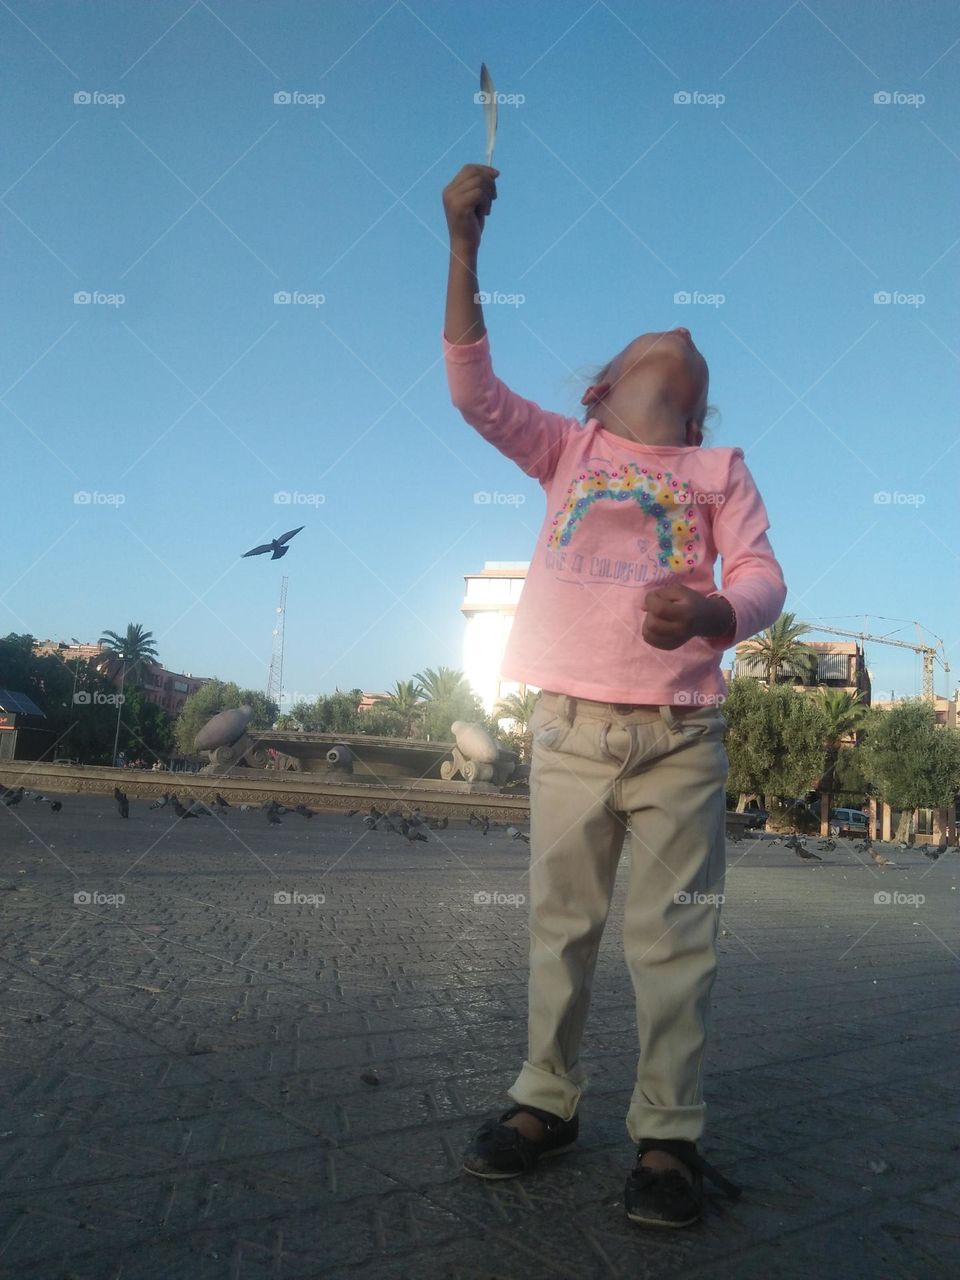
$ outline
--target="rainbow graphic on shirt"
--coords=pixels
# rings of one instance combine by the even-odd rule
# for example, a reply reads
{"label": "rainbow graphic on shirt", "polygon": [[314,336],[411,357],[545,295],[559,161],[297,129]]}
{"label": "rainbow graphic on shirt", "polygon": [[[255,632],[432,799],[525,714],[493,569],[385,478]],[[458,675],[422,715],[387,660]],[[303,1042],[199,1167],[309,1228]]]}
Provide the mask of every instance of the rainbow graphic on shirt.
{"label": "rainbow graphic on shirt", "polygon": [[603,500],[635,503],[656,522],[658,565],[676,573],[693,572],[699,560],[697,545],[701,542],[692,491],[687,483],[674,477],[671,472],[630,463],[623,464],[612,471],[588,470],[581,472],[569,486],[564,506],[553,520],[547,546],[556,549],[567,546],[584,517],[594,504]]}

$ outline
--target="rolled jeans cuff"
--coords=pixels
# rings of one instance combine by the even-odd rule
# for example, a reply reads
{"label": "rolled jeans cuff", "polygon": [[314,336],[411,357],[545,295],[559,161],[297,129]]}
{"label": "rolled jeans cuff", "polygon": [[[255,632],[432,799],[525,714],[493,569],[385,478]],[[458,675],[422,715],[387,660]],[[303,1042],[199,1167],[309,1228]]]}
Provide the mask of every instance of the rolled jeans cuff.
{"label": "rolled jeans cuff", "polygon": [[515,1084],[508,1091],[508,1095],[516,1102],[542,1109],[567,1121],[571,1120],[577,1111],[582,1094],[587,1082],[585,1074],[577,1064],[567,1075],[559,1075],[535,1066],[525,1060]]}

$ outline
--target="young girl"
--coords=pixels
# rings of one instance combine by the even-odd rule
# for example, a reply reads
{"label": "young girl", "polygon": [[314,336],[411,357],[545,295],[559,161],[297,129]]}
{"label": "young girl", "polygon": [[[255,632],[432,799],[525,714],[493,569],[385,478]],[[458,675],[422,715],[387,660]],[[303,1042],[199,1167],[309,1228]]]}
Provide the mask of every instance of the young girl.
{"label": "young girl", "polygon": [[[774,622],[787,592],[766,534],[768,516],[739,448],[702,448],[709,370],[686,328],[643,334],[617,354],[584,396],[586,422],[542,409],[510,391],[493,373],[475,270],[483,226],[495,200],[498,169],[466,165],[443,192],[450,239],[450,268],[443,345],[452,400],[470,426],[542,484],[548,505],[503,662],[503,675],[542,689],[532,720],[529,1012],[527,1058],[509,1094],[516,1104],[481,1127],[466,1150],[464,1169],[482,1178],[516,1177],[577,1140],[579,1101],[587,1079],[578,1059],[597,955],[629,822],[630,870],[624,919],[624,950],[635,993],[640,1057],[626,1128],[640,1149],[624,1195],[628,1217],[641,1225],[681,1227],[701,1214],[703,1174],[735,1197],[739,1190],[706,1164],[696,1147],[704,1128],[702,1076],[725,866],[725,724],[718,706],[727,691],[719,665],[723,651]],[[722,593],[716,590],[712,566],[722,557]]]}

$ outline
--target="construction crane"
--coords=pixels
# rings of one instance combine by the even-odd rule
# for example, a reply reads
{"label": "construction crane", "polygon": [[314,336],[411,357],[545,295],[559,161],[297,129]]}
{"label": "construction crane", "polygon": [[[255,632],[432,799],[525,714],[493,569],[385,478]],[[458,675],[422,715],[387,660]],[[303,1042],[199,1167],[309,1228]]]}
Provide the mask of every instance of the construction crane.
{"label": "construction crane", "polygon": [[283,575],[281,584],[280,603],[276,611],[277,619],[272,633],[273,639],[272,653],[266,693],[267,699],[275,703],[279,712],[281,708],[284,641],[284,628],[288,581],[288,577]]}
{"label": "construction crane", "polygon": [[[888,637],[870,634],[860,631],[845,630],[816,623],[805,622],[801,625],[813,631],[825,632],[871,642],[875,642],[910,649],[922,655],[923,674],[922,681],[923,697],[932,701],[934,697],[934,662],[940,663],[945,674],[950,672],[950,667],[946,660],[942,641],[937,637],[937,646],[920,643],[913,643]],[[918,635],[920,640],[920,625],[915,623]]]}

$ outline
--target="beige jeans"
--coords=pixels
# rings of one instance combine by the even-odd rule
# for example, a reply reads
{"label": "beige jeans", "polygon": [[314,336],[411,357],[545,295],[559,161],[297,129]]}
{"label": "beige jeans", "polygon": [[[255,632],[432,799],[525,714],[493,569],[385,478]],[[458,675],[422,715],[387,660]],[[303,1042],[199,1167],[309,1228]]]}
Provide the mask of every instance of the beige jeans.
{"label": "beige jeans", "polygon": [[723,742],[724,720],[717,707],[646,707],[619,713],[615,705],[543,692],[532,716],[529,1012],[527,1059],[508,1096],[570,1120],[588,1080],[578,1060],[597,956],[629,820],[630,869],[623,928],[624,951],[635,994],[640,1053],[634,1090],[626,1121],[631,1140],[653,1137],[697,1140],[705,1125],[702,1078],[725,868],[725,786],[728,762]]}

